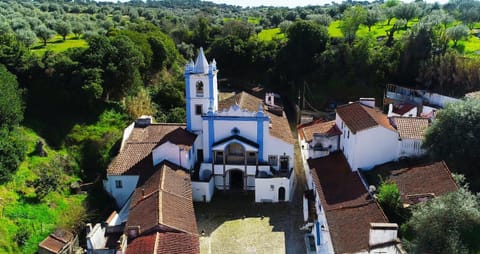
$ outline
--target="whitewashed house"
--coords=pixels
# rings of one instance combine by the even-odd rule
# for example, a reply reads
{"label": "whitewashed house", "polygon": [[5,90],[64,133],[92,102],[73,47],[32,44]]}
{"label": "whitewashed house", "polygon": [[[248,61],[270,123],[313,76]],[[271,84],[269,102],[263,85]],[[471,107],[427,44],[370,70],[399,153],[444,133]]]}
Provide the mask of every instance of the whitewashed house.
{"label": "whitewashed house", "polygon": [[125,129],[119,154],[107,168],[107,178],[104,182],[104,187],[115,199],[118,207],[122,207],[128,200],[137,186],[143,183],[145,177],[149,176],[164,162],[170,163],[192,174],[192,193],[194,201],[210,201],[215,189],[225,191],[232,190],[255,191],[255,202],[267,202],[290,201],[293,192],[294,178],[293,170],[294,160],[294,140],[283,107],[277,105],[276,95],[268,92],[264,98],[259,98],[244,92],[235,95],[222,101],[218,99],[217,76],[218,71],[214,59],[209,65],[201,48],[196,62],[191,61],[185,68],[186,116],[186,124],[153,123],[151,116],[142,117]]}
{"label": "whitewashed house", "polygon": [[398,135],[396,130],[390,123],[386,115],[374,107],[374,101],[368,100],[359,100],[361,101],[339,106],[336,110],[336,124],[342,133],[340,137],[340,150],[342,150],[352,170],[355,171],[359,169],[370,169],[376,165],[397,159],[398,157]]}
{"label": "whitewashed house", "polygon": [[339,145],[340,137],[342,133],[338,128],[334,120],[329,122],[316,121],[309,124],[305,124],[298,127],[298,133],[300,138],[301,148],[308,151],[308,158],[317,158],[327,156],[332,152],[339,150]]}
{"label": "whitewashed house", "polygon": [[429,127],[429,118],[411,117],[392,117],[391,120],[392,125],[397,129],[399,145],[398,158],[407,157],[416,157],[424,155],[426,152],[426,150],[422,148],[425,130]]}

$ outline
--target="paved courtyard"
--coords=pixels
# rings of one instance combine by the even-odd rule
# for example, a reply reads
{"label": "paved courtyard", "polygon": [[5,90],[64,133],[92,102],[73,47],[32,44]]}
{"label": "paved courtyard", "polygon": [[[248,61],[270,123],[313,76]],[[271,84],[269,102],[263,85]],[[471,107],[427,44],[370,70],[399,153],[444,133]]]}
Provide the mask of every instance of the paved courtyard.
{"label": "paved courtyard", "polygon": [[301,162],[296,164],[296,171],[297,183],[293,202],[272,204],[268,203],[258,204],[254,202],[254,192],[216,192],[211,203],[195,203],[195,210],[200,238],[201,254],[241,254],[256,253],[275,254],[279,253],[296,254],[306,253],[304,241],[304,231],[298,230],[303,224],[302,195],[305,182]]}

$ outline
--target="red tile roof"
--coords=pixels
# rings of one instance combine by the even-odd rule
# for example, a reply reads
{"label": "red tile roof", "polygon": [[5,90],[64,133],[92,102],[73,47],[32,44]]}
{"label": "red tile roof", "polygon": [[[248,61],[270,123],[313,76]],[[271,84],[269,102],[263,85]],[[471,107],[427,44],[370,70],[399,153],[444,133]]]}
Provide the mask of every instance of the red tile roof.
{"label": "red tile roof", "polygon": [[183,232],[197,235],[197,227],[193,205],[191,188],[190,175],[182,170],[173,170],[167,163],[163,163],[162,166],[157,169],[154,174],[150,177],[140,186],[134,192],[130,206],[130,210],[126,228],[140,226],[139,234],[147,234],[159,230],[164,231]]}
{"label": "red tile roof", "polygon": [[322,203],[322,207],[325,212],[332,241],[335,253],[350,253],[369,249],[369,235],[370,223],[384,223],[388,221],[378,204],[370,196],[357,173],[352,172],[344,156],[340,151],[329,156],[316,159],[308,159],[309,166],[312,171],[312,175],[316,190]]}
{"label": "red tile roof", "polygon": [[334,120],[332,121],[324,122],[320,122],[306,126],[301,128],[301,132],[303,135],[304,139],[308,142],[312,141],[315,134],[319,135],[323,135],[328,137],[341,135],[342,133],[338,128],[336,125]]}
{"label": "red tile roof", "polygon": [[162,233],[158,232],[156,233],[136,238],[128,244],[126,254],[143,254],[147,253],[158,254],[196,254],[200,253],[199,248],[199,240],[198,236],[193,235],[185,233],[174,233],[168,232]]}
{"label": "red tile roof", "polygon": [[406,113],[415,108],[416,108],[416,106],[412,104],[402,104],[400,105],[393,105],[393,113],[394,113],[398,114],[402,116]]}
{"label": "red tile roof", "polygon": [[264,105],[263,100],[259,98],[245,92],[242,92],[219,102],[219,111],[224,110],[228,110],[232,106],[236,104],[242,109],[246,109],[251,112],[257,112],[260,104],[264,106],[263,107],[264,113],[270,117],[271,124],[270,133],[271,135],[284,141],[288,143],[293,144],[295,141],[291,132],[290,126],[286,117],[284,113],[280,116],[268,111],[268,106]]}
{"label": "red tile roof", "polygon": [[405,139],[416,139],[423,140],[425,131],[429,125],[429,118],[411,117],[392,117],[392,124],[396,127],[399,134],[400,138]]}
{"label": "red tile roof", "polygon": [[57,229],[56,231],[48,236],[39,244],[39,248],[42,248],[47,250],[53,253],[57,253],[64,248],[64,246],[68,244],[73,240],[74,236],[71,232],[61,229]]}
{"label": "red tile roof", "polygon": [[363,105],[359,102],[355,102],[337,107],[336,112],[345,123],[352,133],[378,126],[382,126],[386,128],[394,131],[395,130],[390,124],[387,116],[377,109],[373,108]]}
{"label": "red tile roof", "polygon": [[193,145],[196,135],[185,130],[185,125],[181,124],[160,124],[152,124],[146,127],[134,127],[123,148],[116,157],[110,164],[107,169],[107,175],[138,175],[152,170],[153,165],[153,161],[151,157],[151,151],[157,146],[166,142],[170,142],[188,149]]}
{"label": "red tile roof", "polygon": [[458,190],[458,186],[452,177],[451,173],[444,161],[432,163],[419,166],[410,167],[392,171],[389,179],[395,182],[400,192],[402,202],[405,204],[414,204],[418,202],[408,197],[411,196],[421,194],[432,194],[435,196],[439,196],[454,191]]}

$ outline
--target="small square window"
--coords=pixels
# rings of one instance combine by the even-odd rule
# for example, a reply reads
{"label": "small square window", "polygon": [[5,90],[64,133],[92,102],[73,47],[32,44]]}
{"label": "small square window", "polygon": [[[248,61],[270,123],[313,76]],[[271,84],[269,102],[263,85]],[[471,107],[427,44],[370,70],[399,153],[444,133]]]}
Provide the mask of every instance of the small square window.
{"label": "small square window", "polygon": [[249,154],[249,157],[255,157],[256,155],[256,153],[254,152],[249,152],[248,156]]}
{"label": "small square window", "polygon": [[115,183],[116,188],[123,188],[123,185],[121,180],[116,180]]}
{"label": "small square window", "polygon": [[195,105],[195,114],[198,115],[202,115],[203,111],[202,109],[202,105]]}

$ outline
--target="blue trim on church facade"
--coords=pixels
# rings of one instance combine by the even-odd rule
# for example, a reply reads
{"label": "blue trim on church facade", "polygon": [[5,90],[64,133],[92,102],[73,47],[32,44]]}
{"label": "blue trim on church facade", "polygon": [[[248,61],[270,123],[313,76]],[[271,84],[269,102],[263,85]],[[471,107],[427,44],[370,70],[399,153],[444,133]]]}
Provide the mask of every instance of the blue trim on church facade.
{"label": "blue trim on church facade", "polygon": [[209,87],[209,106],[214,105],[214,81],[213,83],[214,78],[214,74],[211,68],[210,69],[208,73]]}
{"label": "blue trim on church facade", "polygon": [[[208,154],[209,162],[211,162],[213,158],[212,157],[212,147],[215,139],[214,136],[214,121],[212,117],[211,116],[208,120],[208,141],[209,141],[208,148]],[[209,115],[213,115],[213,112],[209,111],[208,114]]]}
{"label": "blue trim on church facade", "polygon": [[203,115],[202,118],[203,120],[207,120],[211,119],[215,120],[234,121],[269,121],[269,120],[268,116],[225,116],[211,115],[213,116]]}
{"label": "blue trim on church facade", "polygon": [[263,158],[264,142],[264,121],[262,121],[262,118],[258,118],[257,121],[257,142],[259,146],[258,151],[258,158],[259,162],[263,162]]}
{"label": "blue trim on church facade", "polygon": [[188,131],[192,131],[191,106],[190,84],[190,72],[189,74],[187,69],[185,73],[185,78],[186,104],[186,120],[187,126],[186,126]]}

